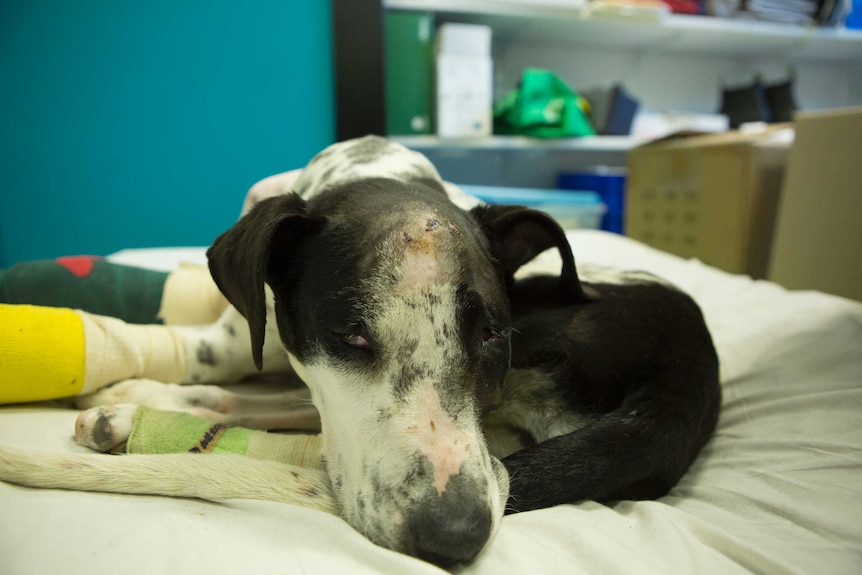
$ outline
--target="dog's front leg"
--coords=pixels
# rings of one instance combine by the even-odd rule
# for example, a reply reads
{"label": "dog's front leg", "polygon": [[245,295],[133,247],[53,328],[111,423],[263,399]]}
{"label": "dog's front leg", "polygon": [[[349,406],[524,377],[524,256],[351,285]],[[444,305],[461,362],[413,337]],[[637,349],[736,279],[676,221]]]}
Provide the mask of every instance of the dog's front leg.
{"label": "dog's front leg", "polygon": [[[252,357],[246,320],[232,307],[228,307],[216,323],[206,326],[193,326],[133,325],[117,319],[80,312],[83,321],[86,344],[86,376],[82,393],[93,392],[109,384],[127,379],[142,378],[165,382],[188,383],[231,383],[257,372]],[[276,334],[268,334],[264,350],[264,371],[279,371],[287,369],[289,365]]]}
{"label": "dog's front leg", "polygon": [[181,382],[186,380],[188,348],[177,328],[159,325],[143,325],[129,324],[119,319],[78,311],[83,323],[85,342],[85,382],[81,393],[90,393],[117,381],[140,377],[166,382]]}
{"label": "dog's front leg", "polygon": [[75,427],[75,440],[79,444],[101,452],[139,454],[156,454],[190,452],[197,453],[233,453],[256,459],[267,459],[309,468],[321,468],[320,451],[321,435],[298,433],[279,434],[232,425],[206,417],[172,411],[165,411],[132,404],[120,404],[89,409],[78,416]]}
{"label": "dog's front leg", "polygon": [[[185,372],[180,382],[191,383],[233,383],[258,372],[251,350],[251,338],[247,321],[233,306],[228,306],[215,324],[204,326],[175,327],[174,331],[182,341],[185,358]],[[272,297],[268,292],[266,331],[262,353],[264,373],[283,372],[292,372],[287,356],[281,343],[272,309]]]}

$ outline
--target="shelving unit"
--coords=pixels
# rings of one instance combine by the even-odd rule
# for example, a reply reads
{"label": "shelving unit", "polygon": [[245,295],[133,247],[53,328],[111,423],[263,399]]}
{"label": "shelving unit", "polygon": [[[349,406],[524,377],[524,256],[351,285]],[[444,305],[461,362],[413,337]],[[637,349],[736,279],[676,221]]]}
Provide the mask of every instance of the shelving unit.
{"label": "shelving unit", "polygon": [[640,49],[663,52],[729,55],[750,55],[789,54],[801,61],[840,61],[857,67],[862,66],[862,31],[799,26],[759,21],[670,14],[649,18],[597,17],[580,7],[566,8],[565,3],[549,1],[509,0],[498,2],[475,0],[384,0],[384,8],[389,9],[434,11],[447,21],[487,23],[493,26],[496,40],[503,44],[519,41],[539,42],[551,44],[603,46],[624,49]]}
{"label": "shelving unit", "polygon": [[[365,21],[378,22],[387,10],[434,11],[437,21],[489,24],[493,30],[496,98],[515,86],[524,66],[551,68],[578,90],[619,80],[642,102],[642,108],[657,111],[715,112],[719,107],[720,86],[745,82],[762,73],[765,81],[781,81],[791,68],[797,72],[797,101],[803,110],[862,104],[862,31],[799,26],[740,19],[728,19],[658,13],[652,17],[626,18],[590,15],[584,8],[587,2],[553,0],[332,0],[336,11],[356,33],[352,45],[345,49],[346,75],[352,75],[355,85],[345,90],[346,114],[339,98],[339,114],[364,122],[350,132],[339,130],[339,139],[370,132],[384,133],[383,113],[372,94],[382,92],[382,51],[378,70],[352,66],[355,54],[367,52],[370,29],[356,30],[356,9],[376,14]],[[644,142],[636,138],[600,137],[559,140],[543,140],[498,136],[476,139],[441,139],[434,136],[398,136],[397,140],[428,155],[445,175],[454,174],[463,182],[546,187],[553,184],[555,172],[597,165],[625,166],[628,150]]]}
{"label": "shelving unit", "polygon": [[632,148],[647,141],[634,137],[618,136],[598,136],[590,137],[544,140],[519,136],[495,136],[479,138],[468,138],[446,139],[430,136],[396,136],[392,138],[408,147],[425,150],[446,149],[514,151],[541,150],[577,152],[626,152]]}

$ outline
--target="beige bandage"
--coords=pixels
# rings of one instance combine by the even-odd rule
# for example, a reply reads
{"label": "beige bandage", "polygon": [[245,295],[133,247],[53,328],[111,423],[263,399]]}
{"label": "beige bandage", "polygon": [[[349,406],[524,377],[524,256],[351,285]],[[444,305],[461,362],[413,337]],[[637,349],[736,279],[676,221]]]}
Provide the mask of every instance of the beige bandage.
{"label": "beige bandage", "polygon": [[218,289],[208,270],[205,266],[188,263],[183,263],[169,275],[165,283],[158,317],[168,325],[201,325],[216,322],[229,303]]}
{"label": "beige bandage", "polygon": [[307,468],[321,469],[320,453],[322,440],[322,435],[269,433],[261,431],[256,431],[251,435],[245,455],[257,459],[263,459],[277,461]]}
{"label": "beige bandage", "polygon": [[186,353],[183,339],[170,327],[157,325],[138,325],[128,324],[118,319],[90,314],[76,309],[83,322],[86,351],[86,373],[82,393],[88,393],[115,382],[132,378],[146,378],[164,382],[182,383],[186,378]]}

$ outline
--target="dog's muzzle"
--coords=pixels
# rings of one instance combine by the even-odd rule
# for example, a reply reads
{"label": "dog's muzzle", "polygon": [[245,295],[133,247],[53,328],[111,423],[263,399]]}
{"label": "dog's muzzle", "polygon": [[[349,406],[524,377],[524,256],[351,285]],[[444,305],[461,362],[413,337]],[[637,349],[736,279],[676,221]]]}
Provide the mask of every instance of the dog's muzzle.
{"label": "dog's muzzle", "polygon": [[472,560],[483,549],[490,539],[494,523],[494,518],[490,503],[483,495],[488,492],[489,485],[482,485],[476,477],[460,473],[450,477],[443,492],[439,494],[434,490],[418,502],[416,506],[408,511],[405,524],[407,552],[424,560],[443,566]]}
{"label": "dog's muzzle", "polygon": [[[363,466],[371,472],[355,484],[353,489],[347,488],[348,476],[344,476],[341,489],[335,488],[345,519],[376,544],[443,566],[472,561],[487,545],[500,526],[508,494],[509,481],[505,467],[496,459],[490,456],[482,442],[474,442],[469,450],[473,455],[453,468],[443,457],[430,457],[421,453],[398,457],[391,451],[372,465]],[[330,473],[340,478],[338,467],[331,466]]]}

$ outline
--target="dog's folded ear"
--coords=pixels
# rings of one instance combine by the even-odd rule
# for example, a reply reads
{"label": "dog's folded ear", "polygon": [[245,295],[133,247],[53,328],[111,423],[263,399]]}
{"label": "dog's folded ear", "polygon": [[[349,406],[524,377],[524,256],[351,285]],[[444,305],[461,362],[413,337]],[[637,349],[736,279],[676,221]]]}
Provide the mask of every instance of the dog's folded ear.
{"label": "dog's folded ear", "polygon": [[291,256],[308,228],[308,212],[306,202],[297,195],[292,193],[262,201],[232,227],[216,239],[207,252],[210,272],[218,287],[228,300],[247,320],[250,328],[253,356],[256,367],[261,370],[266,320],[266,300],[264,284],[269,280],[273,270],[278,266],[280,273],[291,260]]}
{"label": "dog's folded ear", "polygon": [[587,294],[579,280],[573,254],[564,232],[560,225],[548,214],[522,206],[502,205],[484,205],[471,209],[472,216],[480,223],[491,243],[493,254],[500,260],[508,287],[513,284],[515,272],[542,252],[553,247],[557,248],[562,260],[562,266],[560,276],[560,287],[577,302],[593,301],[594,297]]}

